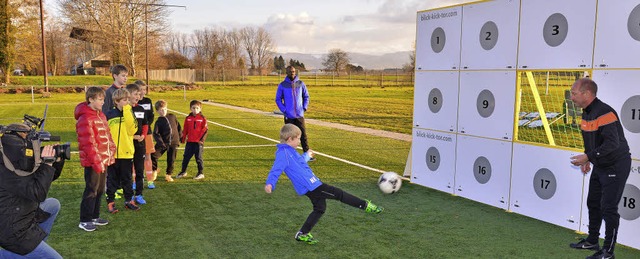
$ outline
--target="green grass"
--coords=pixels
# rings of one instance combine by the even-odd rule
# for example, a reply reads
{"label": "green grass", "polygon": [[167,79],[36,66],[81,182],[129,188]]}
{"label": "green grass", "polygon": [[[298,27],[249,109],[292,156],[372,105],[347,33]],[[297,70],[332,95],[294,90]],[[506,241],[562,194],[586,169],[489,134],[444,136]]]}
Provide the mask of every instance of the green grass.
{"label": "green grass", "polygon": [[[213,148],[205,150],[204,159],[206,177],[204,181],[180,179],[173,183],[158,181],[156,190],[145,190],[146,205],[138,212],[124,211],[114,215],[108,214],[103,203],[102,216],[110,220],[110,224],[90,233],[78,229],[79,206],[84,186],[83,173],[76,153],[68,162],[60,179],[54,182],[49,196],[58,198],[63,206],[48,242],[66,258],[146,257],[161,258],[413,258],[574,258],[588,256],[591,252],[571,250],[567,245],[579,235],[570,230],[462,198],[408,183],[396,194],[384,195],[374,186],[379,174],[321,156],[311,166],[320,179],[360,197],[370,199],[387,209],[382,214],[372,215],[330,200],[327,211],[312,233],[321,241],[314,247],[294,241],[293,236],[312,209],[307,197],[298,197],[286,177],[282,177],[274,194],[268,195],[263,192],[264,181],[273,161],[274,146],[247,148]],[[310,143],[315,150],[383,170],[403,172],[410,143],[312,125],[308,125]],[[28,94],[3,94],[0,98],[0,124],[14,123],[25,113],[41,116],[45,103],[50,103],[46,129],[72,143],[73,149],[77,149],[72,108],[85,97],[81,94],[55,94],[49,99],[37,99],[33,105]],[[242,112],[204,105],[203,112],[209,120],[275,139],[282,124],[281,118]],[[275,144],[270,141],[210,124],[206,147]],[[188,100],[208,98],[230,103],[220,91],[208,90],[188,92],[185,102],[181,92],[150,93],[152,100],[164,99],[169,101],[169,108],[184,113],[188,112]],[[640,251],[619,245],[616,253],[619,258],[640,258]],[[317,101],[332,102],[331,98],[318,93]],[[371,99],[370,107],[381,106],[377,97]],[[193,160],[188,171],[192,177],[196,172]],[[182,155],[180,151],[175,165],[180,166]],[[381,96],[387,93],[405,94],[400,92],[376,92]],[[242,88],[251,97],[252,88]],[[337,91],[336,96],[350,95]],[[160,167],[164,168],[165,160],[160,160]]]}

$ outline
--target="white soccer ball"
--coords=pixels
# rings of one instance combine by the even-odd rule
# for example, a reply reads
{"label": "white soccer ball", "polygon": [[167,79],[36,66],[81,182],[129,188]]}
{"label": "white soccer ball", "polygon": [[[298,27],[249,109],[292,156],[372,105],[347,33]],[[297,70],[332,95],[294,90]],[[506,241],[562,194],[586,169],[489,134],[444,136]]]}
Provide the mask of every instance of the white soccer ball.
{"label": "white soccer ball", "polygon": [[393,172],[387,172],[382,174],[379,178],[378,182],[378,186],[383,193],[387,194],[391,194],[397,192],[400,188],[402,184],[402,180],[401,178],[397,173]]}

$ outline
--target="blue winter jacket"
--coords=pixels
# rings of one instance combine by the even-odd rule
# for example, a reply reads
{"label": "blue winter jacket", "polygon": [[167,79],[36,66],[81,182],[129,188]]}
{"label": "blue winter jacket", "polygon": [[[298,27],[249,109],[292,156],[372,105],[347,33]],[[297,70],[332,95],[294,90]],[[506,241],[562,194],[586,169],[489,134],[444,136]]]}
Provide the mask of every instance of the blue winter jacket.
{"label": "blue winter jacket", "polygon": [[279,109],[286,117],[291,119],[304,117],[304,111],[307,111],[309,100],[309,95],[305,84],[296,76],[292,81],[289,77],[285,77],[284,81],[279,84],[277,89],[275,101]]}
{"label": "blue winter jacket", "polygon": [[309,159],[308,154],[301,155],[292,147],[286,144],[278,144],[275,154],[275,160],[271,170],[268,175],[266,182],[266,184],[272,184],[272,190],[275,190],[280,175],[284,172],[292,183],[295,190],[298,195],[303,195],[319,187],[322,183],[313,173],[307,163]]}

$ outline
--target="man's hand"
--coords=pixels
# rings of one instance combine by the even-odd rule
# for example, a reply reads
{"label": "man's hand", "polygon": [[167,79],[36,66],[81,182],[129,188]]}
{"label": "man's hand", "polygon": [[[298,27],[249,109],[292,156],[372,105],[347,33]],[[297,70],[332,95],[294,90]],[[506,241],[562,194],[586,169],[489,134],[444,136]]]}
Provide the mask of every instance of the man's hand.
{"label": "man's hand", "polygon": [[580,166],[581,168],[582,173],[585,174],[586,174],[591,171],[591,168],[590,163],[586,163],[586,164]]}
{"label": "man's hand", "polygon": [[589,162],[586,154],[581,154],[579,155],[578,155],[570,157],[571,161],[572,164],[576,166],[581,166]]}
{"label": "man's hand", "polygon": [[143,135],[135,135],[133,136],[134,140],[135,140],[139,142],[142,142],[145,138],[145,136]]}
{"label": "man's hand", "polygon": [[54,145],[46,145],[43,149],[41,153],[41,157],[44,161],[45,159],[45,163],[50,166],[53,164],[55,155]]}
{"label": "man's hand", "polygon": [[264,188],[266,193],[270,194],[271,192],[272,194],[272,185],[270,184],[266,184]]}

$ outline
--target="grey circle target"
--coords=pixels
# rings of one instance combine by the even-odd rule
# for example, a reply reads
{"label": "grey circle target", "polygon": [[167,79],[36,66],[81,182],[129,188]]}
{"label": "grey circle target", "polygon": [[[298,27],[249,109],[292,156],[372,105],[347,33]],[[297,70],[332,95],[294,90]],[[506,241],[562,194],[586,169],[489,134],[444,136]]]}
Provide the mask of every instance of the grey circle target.
{"label": "grey circle target", "polygon": [[427,151],[426,156],[426,162],[427,166],[431,171],[435,171],[439,168],[440,162],[440,155],[438,149],[434,147],[430,147]]}
{"label": "grey circle target", "polygon": [[568,32],[568,22],[565,16],[559,13],[554,13],[547,19],[544,25],[543,30],[543,36],[545,41],[549,46],[554,47],[558,46],[563,43],[567,36]]}
{"label": "grey circle target", "polygon": [[549,199],[554,196],[557,188],[557,182],[553,172],[546,168],[542,168],[537,171],[534,177],[533,182],[533,186],[536,193],[538,197],[545,200]]}
{"label": "grey circle target", "polygon": [[640,5],[639,3],[632,11],[628,19],[628,29],[630,36],[634,39],[638,41],[640,41]]}
{"label": "grey circle target", "polygon": [[626,184],[624,189],[623,194],[618,207],[619,211],[620,217],[626,220],[632,221],[640,217],[640,207],[637,206],[640,205],[640,189],[632,184]]}
{"label": "grey circle target", "polygon": [[479,94],[477,98],[477,110],[480,115],[484,118],[490,117],[494,111],[495,107],[495,98],[491,91],[486,89],[483,89]]}
{"label": "grey circle target", "polygon": [[624,128],[628,130],[633,133],[640,133],[640,95],[636,95],[627,99],[624,103],[619,114],[621,122]]}
{"label": "grey circle target", "polygon": [[432,50],[436,53],[437,53],[441,52],[444,48],[446,41],[446,37],[445,32],[441,27],[437,27],[432,33],[431,38],[431,44]]}
{"label": "grey circle target", "polygon": [[487,21],[482,27],[479,36],[480,44],[482,48],[486,50],[490,50],[495,47],[496,44],[498,39],[499,34],[498,33],[498,28],[496,24],[492,21]]}
{"label": "grey circle target", "polygon": [[430,92],[428,98],[428,104],[429,108],[432,113],[438,113],[442,107],[443,100],[443,96],[441,91],[437,88],[433,88]]}
{"label": "grey circle target", "polygon": [[491,165],[488,159],[482,156],[479,156],[475,161],[473,167],[473,171],[475,179],[481,184],[485,184],[490,180],[492,171]]}

